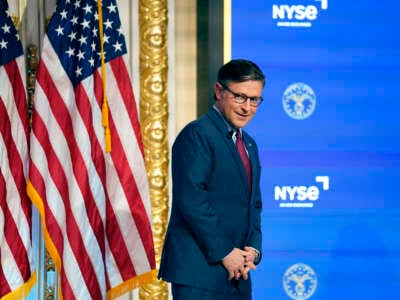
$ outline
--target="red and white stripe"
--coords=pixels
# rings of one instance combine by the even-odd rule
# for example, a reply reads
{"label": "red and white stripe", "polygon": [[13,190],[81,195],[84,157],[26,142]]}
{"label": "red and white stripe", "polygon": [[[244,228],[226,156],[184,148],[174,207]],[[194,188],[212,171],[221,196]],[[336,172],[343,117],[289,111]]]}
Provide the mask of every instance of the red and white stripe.
{"label": "red and white stripe", "polygon": [[23,55],[0,67],[0,262],[0,300],[4,297],[8,299],[19,299],[26,295],[34,283],[34,278],[31,245],[31,203],[26,193],[26,179],[28,163],[28,115],[25,82],[25,65]]}
{"label": "red and white stripe", "polygon": [[46,245],[60,273],[60,285],[64,299],[98,299],[111,298],[139,285],[153,280],[155,275],[155,261],[151,227],[151,214],[149,190],[137,111],[129,73],[124,56],[119,57],[106,64],[106,88],[109,105],[109,118],[112,148],[111,154],[105,152],[101,110],[102,98],[102,82],[100,69],[91,76],[80,83],[75,89],[64,71],[57,55],[46,35],[37,74],[31,140],[28,193],[40,212],[44,227]]}

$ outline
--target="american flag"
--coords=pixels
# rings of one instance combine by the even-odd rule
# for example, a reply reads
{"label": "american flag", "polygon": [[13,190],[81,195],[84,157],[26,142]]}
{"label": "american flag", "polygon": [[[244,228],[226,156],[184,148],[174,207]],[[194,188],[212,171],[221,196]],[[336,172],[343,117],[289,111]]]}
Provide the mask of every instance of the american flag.
{"label": "american flag", "polygon": [[[102,0],[102,9],[98,10],[98,0],[65,0],[58,2],[56,10],[48,26],[44,39],[37,73],[30,143],[30,156],[28,193],[41,215],[46,246],[59,272],[61,295],[64,299],[111,299],[143,284],[153,281],[156,275],[152,231],[150,199],[139,120],[129,72],[127,66],[127,51],[115,0]],[[109,111],[108,115],[112,149],[110,153],[106,152],[102,113],[103,91],[107,94]],[[104,46],[105,69],[101,68],[101,39]]]}
{"label": "american flag", "polygon": [[20,299],[27,295],[30,289],[35,282],[35,275],[33,268],[31,245],[31,203],[26,193],[26,181],[28,162],[28,118],[27,101],[25,85],[25,64],[22,46],[9,14],[8,5],[5,0],[0,0],[0,262],[0,299]]}

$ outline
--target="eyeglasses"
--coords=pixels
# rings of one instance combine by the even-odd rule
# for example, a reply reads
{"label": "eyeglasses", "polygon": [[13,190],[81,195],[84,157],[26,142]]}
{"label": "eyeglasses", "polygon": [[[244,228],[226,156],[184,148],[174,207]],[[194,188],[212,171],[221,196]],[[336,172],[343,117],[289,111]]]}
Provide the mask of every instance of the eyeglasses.
{"label": "eyeglasses", "polygon": [[264,99],[260,96],[261,97],[250,97],[246,95],[233,92],[229,87],[224,84],[220,82],[219,83],[223,89],[231,93],[234,97],[234,101],[239,104],[243,104],[243,103],[247,102],[248,98],[250,101],[250,105],[254,107],[256,107],[263,102]]}

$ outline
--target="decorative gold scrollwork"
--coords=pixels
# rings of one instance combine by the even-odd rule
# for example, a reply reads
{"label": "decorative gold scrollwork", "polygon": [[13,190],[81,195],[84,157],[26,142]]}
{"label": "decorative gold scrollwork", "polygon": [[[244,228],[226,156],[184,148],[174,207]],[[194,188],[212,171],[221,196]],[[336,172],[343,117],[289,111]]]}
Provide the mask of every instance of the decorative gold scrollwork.
{"label": "decorative gold scrollwork", "polygon": [[[168,113],[167,80],[168,59],[167,54],[167,0],[159,1],[140,0],[139,4],[140,42],[140,117],[145,154],[145,161],[150,187],[150,193],[152,208],[153,236],[156,255],[157,268],[160,262],[162,247],[166,229],[169,208],[168,183],[169,150],[168,137]],[[162,281],[157,281],[140,288],[139,294],[140,299],[156,300],[161,299],[168,299],[168,285]]]}

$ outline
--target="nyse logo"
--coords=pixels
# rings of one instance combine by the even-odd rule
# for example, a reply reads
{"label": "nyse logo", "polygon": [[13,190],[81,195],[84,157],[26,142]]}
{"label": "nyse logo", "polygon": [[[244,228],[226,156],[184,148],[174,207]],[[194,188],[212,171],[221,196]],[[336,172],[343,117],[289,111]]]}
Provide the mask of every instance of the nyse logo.
{"label": "nyse logo", "polygon": [[[307,5],[299,4],[295,5],[281,4],[282,5],[273,4],[272,9],[272,17],[278,27],[311,27],[313,22],[318,18],[319,8],[317,5]],[[328,0],[313,0],[316,2],[320,2],[320,9],[324,10],[328,10]]]}
{"label": "nyse logo", "polygon": [[306,186],[275,186],[274,191],[274,196],[276,201],[279,201],[279,206],[283,208],[313,208],[314,204],[319,198],[321,190],[320,190],[319,186],[325,191],[329,190],[329,176],[316,176],[314,181],[320,185]]}

